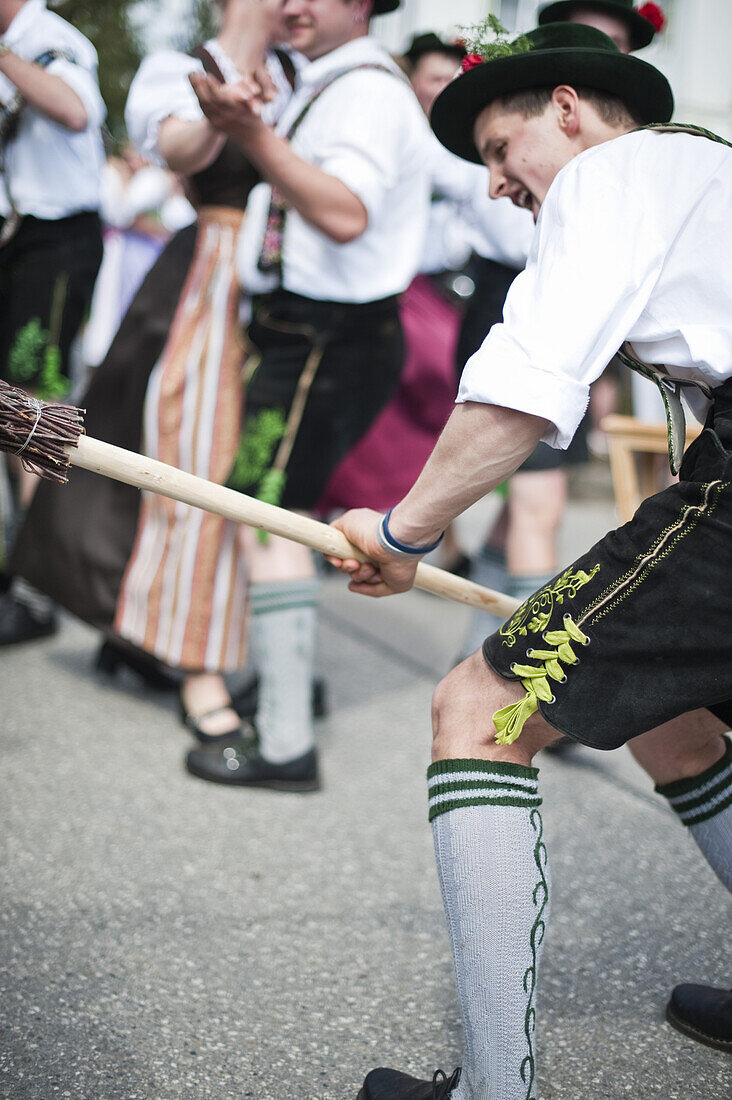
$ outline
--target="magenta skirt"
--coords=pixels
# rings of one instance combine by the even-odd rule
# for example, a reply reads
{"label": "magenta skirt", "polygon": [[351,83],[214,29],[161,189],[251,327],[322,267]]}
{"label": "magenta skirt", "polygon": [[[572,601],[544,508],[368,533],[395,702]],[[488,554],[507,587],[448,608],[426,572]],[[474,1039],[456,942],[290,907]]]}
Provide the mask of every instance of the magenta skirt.
{"label": "magenta skirt", "polygon": [[429,456],[452,409],[456,394],[454,359],[461,318],[460,310],[448,301],[427,276],[417,276],[404,295],[401,304],[401,316],[407,348],[405,365],[397,394],[381,413],[368,432],[342,461],[333,474],[319,503],[318,511],[323,514],[344,508],[363,507],[385,510],[398,502],[412,486]]}

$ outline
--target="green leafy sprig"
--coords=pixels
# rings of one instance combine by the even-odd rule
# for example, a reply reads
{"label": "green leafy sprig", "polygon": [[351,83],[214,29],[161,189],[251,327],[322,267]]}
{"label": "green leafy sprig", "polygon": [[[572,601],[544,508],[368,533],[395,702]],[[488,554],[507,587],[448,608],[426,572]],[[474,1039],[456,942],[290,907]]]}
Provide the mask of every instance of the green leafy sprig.
{"label": "green leafy sprig", "polygon": [[468,53],[476,54],[482,56],[485,62],[528,52],[532,48],[532,44],[526,35],[521,35],[512,42],[508,41],[508,32],[495,15],[491,14],[485,19],[474,25],[459,27]]}

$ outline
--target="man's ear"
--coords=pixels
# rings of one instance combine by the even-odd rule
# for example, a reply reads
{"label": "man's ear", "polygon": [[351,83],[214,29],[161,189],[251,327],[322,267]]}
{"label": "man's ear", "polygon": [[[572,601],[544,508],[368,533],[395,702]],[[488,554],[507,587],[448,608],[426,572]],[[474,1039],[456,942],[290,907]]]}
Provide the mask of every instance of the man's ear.
{"label": "man's ear", "polygon": [[562,85],[555,88],[552,97],[552,103],[559,126],[566,136],[571,138],[577,135],[580,127],[580,100],[576,91],[572,86]]}

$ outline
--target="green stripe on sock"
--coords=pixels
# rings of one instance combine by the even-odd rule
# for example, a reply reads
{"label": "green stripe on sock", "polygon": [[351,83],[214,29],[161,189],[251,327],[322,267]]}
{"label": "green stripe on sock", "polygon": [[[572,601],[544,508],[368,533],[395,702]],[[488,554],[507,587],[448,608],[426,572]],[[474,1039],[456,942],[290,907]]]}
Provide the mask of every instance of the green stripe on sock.
{"label": "green stripe on sock", "polygon": [[670,800],[696,791],[725,770],[732,762],[732,742],[728,737],[724,737],[725,747],[725,753],[717,763],[698,776],[680,780],[668,784],[655,786],[655,792]]}
{"label": "green stripe on sock", "polygon": [[480,759],[452,759],[439,761],[430,765],[427,771],[427,779],[429,780],[436,776],[448,776],[468,772],[482,772],[495,776],[505,775],[510,777],[528,780],[537,780],[539,775],[539,769],[525,766]]}
{"label": "green stripe on sock", "polygon": [[670,800],[673,809],[682,817],[695,810],[704,806],[728,789],[732,791],[732,775],[728,775],[718,783],[713,785],[707,790],[695,797],[689,795],[684,798],[675,798]]}
{"label": "green stripe on sock", "polygon": [[707,809],[702,808],[700,812],[688,815],[685,813],[680,815],[682,823],[688,827],[696,825],[713,818],[725,810],[732,805],[732,789],[729,795],[719,803]]}
{"label": "green stripe on sock", "polygon": [[535,809],[541,806],[542,800],[538,797],[519,801],[510,797],[489,796],[470,799],[466,798],[457,798],[434,804],[429,806],[429,821],[442,814],[462,808],[481,806],[511,806],[523,809]]}
{"label": "green stripe on sock", "polygon": [[512,791],[530,796],[536,793],[537,786],[535,782],[529,787],[507,781],[489,779],[481,780],[467,779],[463,781],[448,782],[437,784],[429,789],[429,797],[433,798],[439,795],[455,792],[461,792],[467,790],[489,790]]}

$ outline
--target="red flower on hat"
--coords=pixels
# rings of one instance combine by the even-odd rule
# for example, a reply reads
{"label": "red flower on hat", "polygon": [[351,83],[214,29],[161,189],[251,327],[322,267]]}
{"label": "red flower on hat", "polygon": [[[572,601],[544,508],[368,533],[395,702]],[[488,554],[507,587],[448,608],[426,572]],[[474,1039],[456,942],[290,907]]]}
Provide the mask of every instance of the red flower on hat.
{"label": "red flower on hat", "polygon": [[465,73],[477,66],[483,64],[484,60],[482,56],[478,54],[472,53],[466,55],[463,59],[461,65],[462,73]]}
{"label": "red flower on hat", "polygon": [[656,4],[652,2],[647,2],[637,9],[637,13],[651,23],[656,32],[660,32],[665,25],[666,20],[662,9]]}

